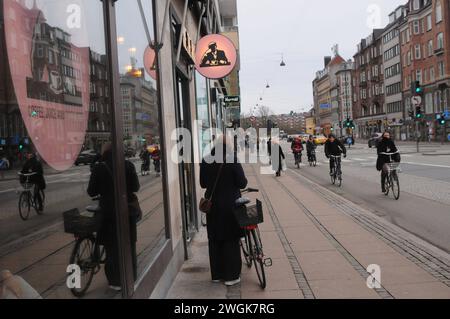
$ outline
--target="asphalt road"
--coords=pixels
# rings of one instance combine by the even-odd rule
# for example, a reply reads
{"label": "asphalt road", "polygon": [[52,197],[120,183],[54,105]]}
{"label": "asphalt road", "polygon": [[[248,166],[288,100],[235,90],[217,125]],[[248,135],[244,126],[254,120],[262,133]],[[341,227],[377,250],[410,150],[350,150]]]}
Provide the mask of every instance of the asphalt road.
{"label": "asphalt road", "polygon": [[[402,153],[402,174],[400,174],[401,196],[399,200],[395,201],[392,196],[388,197],[381,193],[380,173],[375,170],[376,150],[360,144],[349,150],[347,159],[343,159],[343,184],[341,188],[331,185],[329,174],[328,161],[324,156],[323,147],[318,147],[317,152],[319,166],[315,168],[306,166],[306,152],[303,156],[304,163],[299,170],[295,169],[293,155],[289,150],[288,144],[282,144],[288,154],[288,168],[327,188],[353,202],[384,218],[394,224],[410,232],[449,253],[450,250],[450,156],[426,156],[414,153],[414,146],[403,146],[399,148]],[[434,150],[429,147],[424,150]]]}
{"label": "asphalt road", "polygon": [[[80,166],[71,168],[71,169],[60,174],[49,175],[45,176],[47,184],[45,207],[43,215],[37,215],[33,209],[30,212],[29,218],[26,222],[20,218],[18,210],[19,191],[22,191],[18,180],[0,181],[0,247],[6,244],[36,232],[54,224],[62,221],[62,213],[68,210],[76,208],[83,212],[85,207],[92,204],[92,201],[86,192],[90,175],[90,171],[89,166]],[[148,176],[140,176],[141,190],[150,184],[154,179],[153,173]],[[140,161],[134,160],[138,173],[140,170]]]}

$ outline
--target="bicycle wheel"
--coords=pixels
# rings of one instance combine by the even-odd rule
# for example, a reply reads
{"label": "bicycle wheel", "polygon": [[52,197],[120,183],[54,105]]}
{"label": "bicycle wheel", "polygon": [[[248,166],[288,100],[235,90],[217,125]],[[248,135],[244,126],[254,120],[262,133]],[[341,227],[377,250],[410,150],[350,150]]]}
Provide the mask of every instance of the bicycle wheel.
{"label": "bicycle wheel", "polygon": [[386,175],[385,182],[385,196],[388,196],[390,192],[391,187],[391,183],[390,181],[391,177],[389,174],[387,177]]}
{"label": "bicycle wheel", "polygon": [[337,186],[340,187],[342,186],[342,173],[339,173],[337,177]]}
{"label": "bicycle wheel", "polygon": [[19,200],[18,209],[19,207],[19,214],[22,220],[26,221],[29,217],[31,206],[30,192],[26,191],[25,191],[21,193]]}
{"label": "bicycle wheel", "polygon": [[245,237],[241,238],[240,243],[241,247],[245,262],[245,263],[249,269],[250,268],[252,267],[252,261],[250,253],[250,250],[251,240],[248,235],[248,234],[247,230],[245,233]]}
{"label": "bicycle wheel", "polygon": [[71,288],[72,294],[76,297],[83,297],[88,289],[92,281],[95,270],[96,272],[97,263],[93,260],[95,259],[94,244],[94,240],[91,238],[81,238],[77,240],[77,241],[71,255],[70,260],[70,264],[79,266],[81,271],[80,276],[80,287]]}
{"label": "bicycle wheel", "polygon": [[254,242],[253,257],[253,259],[254,263],[260,285],[262,289],[266,289],[266,279],[264,267],[264,262],[263,258],[264,258],[261,241],[258,234],[257,234],[256,230],[251,231]]}
{"label": "bicycle wheel", "polygon": [[391,182],[391,186],[394,198],[397,200],[399,200],[400,196],[400,186],[398,176],[395,171],[392,173]]}

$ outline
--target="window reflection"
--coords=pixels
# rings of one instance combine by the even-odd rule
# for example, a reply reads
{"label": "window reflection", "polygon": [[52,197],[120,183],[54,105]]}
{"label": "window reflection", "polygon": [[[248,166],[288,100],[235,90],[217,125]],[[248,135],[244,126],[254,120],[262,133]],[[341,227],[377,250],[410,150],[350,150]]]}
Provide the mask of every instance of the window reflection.
{"label": "window reflection", "polygon": [[142,10],[140,10],[139,1],[117,1],[116,6],[116,13],[118,41],[121,103],[123,112],[123,122],[124,144],[131,154],[136,154],[131,159],[138,171],[141,188],[138,194],[140,205],[143,212],[143,219],[138,223],[137,246],[138,274],[142,274],[143,269],[147,266],[152,259],[157,247],[165,238],[163,191],[161,175],[161,164],[162,160],[160,148],[160,132],[157,99],[156,75],[153,50],[149,46],[149,41],[154,38],[152,4],[152,0],[141,0]]}
{"label": "window reflection", "polygon": [[[24,298],[28,296],[48,298],[74,298],[66,284],[67,268],[74,246],[74,236],[64,232],[63,213],[73,210],[85,213],[87,206],[93,203],[86,191],[91,172],[90,165],[99,160],[99,154],[104,144],[111,140],[111,116],[110,93],[107,85],[108,75],[103,26],[102,1],[72,0],[5,0],[0,3],[0,138],[0,157],[8,160],[8,166],[0,176],[0,280],[0,286],[15,280],[20,284],[24,295],[16,295],[14,291],[9,291],[0,298]],[[22,171],[29,153],[36,154],[36,159],[42,164],[46,187],[43,211],[37,214],[32,206],[26,220],[22,220],[18,205],[22,193],[27,190],[26,182],[19,180],[18,172]],[[86,297],[112,297],[117,294],[108,289],[104,274],[101,270],[94,277]]]}

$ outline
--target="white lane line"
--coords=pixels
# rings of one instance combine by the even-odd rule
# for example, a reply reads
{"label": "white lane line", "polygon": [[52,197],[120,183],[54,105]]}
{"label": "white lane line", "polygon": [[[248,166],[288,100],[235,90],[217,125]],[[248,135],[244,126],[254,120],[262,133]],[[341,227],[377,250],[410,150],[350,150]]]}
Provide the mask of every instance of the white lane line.
{"label": "white lane line", "polygon": [[450,166],[443,165],[429,164],[422,163],[410,162],[402,162],[402,164],[414,165],[421,166],[433,167],[442,168],[449,168],[450,170]]}
{"label": "white lane line", "polygon": [[11,192],[15,192],[17,190],[15,189],[8,189],[6,190],[0,191],[0,194]]}
{"label": "white lane line", "polygon": [[367,161],[368,159],[354,158],[352,158],[352,160],[362,162],[363,161]]}

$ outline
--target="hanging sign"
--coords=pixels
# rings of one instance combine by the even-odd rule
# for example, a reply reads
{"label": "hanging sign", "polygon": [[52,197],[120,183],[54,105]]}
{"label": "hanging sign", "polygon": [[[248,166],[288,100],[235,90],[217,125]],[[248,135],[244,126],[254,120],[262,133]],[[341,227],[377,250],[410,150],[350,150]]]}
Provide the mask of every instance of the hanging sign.
{"label": "hanging sign", "polygon": [[54,2],[46,1],[32,2],[5,0],[3,6],[6,47],[10,73],[10,78],[21,114],[29,136],[40,157],[51,167],[60,171],[66,170],[73,165],[85,141],[89,114],[90,90],[90,52],[87,28],[83,25],[75,27],[67,24],[67,17],[58,13],[65,12],[68,4],[84,5],[80,0],[65,0]]}
{"label": "hanging sign", "polygon": [[149,46],[148,46],[144,52],[144,67],[146,71],[152,78],[152,79],[157,80],[157,76],[156,67],[157,67],[156,62],[156,57],[155,50]]}
{"label": "hanging sign", "polygon": [[205,77],[211,79],[219,79],[228,76],[233,70],[237,61],[237,51],[232,41],[228,38],[222,35],[217,34],[213,34],[204,37],[198,42],[196,52],[196,70]]}

